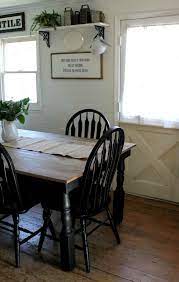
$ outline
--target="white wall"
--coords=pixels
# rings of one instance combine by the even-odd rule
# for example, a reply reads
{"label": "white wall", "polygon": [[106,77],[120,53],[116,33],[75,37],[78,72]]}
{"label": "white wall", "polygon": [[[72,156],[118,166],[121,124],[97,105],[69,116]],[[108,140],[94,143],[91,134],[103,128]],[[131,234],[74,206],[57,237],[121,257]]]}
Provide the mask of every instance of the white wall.
{"label": "white wall", "polygon": [[[50,54],[54,52],[61,52],[65,51],[63,45],[64,32],[60,31],[51,32],[51,49],[47,48],[41,37],[39,43],[40,65],[41,75],[40,73],[41,86],[42,106],[40,111],[30,112],[25,127],[31,129],[43,130],[56,132],[63,131],[67,120],[73,113],[80,109],[90,107],[95,108],[105,113],[112,122],[113,120],[113,92],[111,88],[112,84],[113,76],[113,57],[112,48],[104,58],[104,80],[64,80],[60,79],[56,80],[51,80],[50,61]],[[25,33],[19,32],[17,35],[21,36],[29,33],[32,17],[48,7],[47,3],[46,5],[38,5],[27,8],[28,7],[20,8],[16,8],[5,11],[3,8],[3,15],[7,12],[20,11],[25,10],[26,14],[27,29]],[[89,28],[89,30],[81,29],[82,33],[86,39],[86,44],[83,46],[83,50],[88,50],[92,39],[95,33],[94,28]],[[66,1],[59,4],[56,3],[59,1],[54,1],[55,4],[50,6],[50,10],[54,9],[63,14],[64,8],[67,5]],[[87,1],[69,1],[74,3],[69,5],[76,9],[80,9],[80,5]],[[109,41],[112,42],[112,33],[108,32]],[[5,36],[16,36],[16,33],[10,33]]]}
{"label": "white wall", "polygon": [[94,0],[94,5],[97,9],[101,9],[106,11],[110,14],[117,15],[124,13],[129,14],[127,13],[138,12],[156,11],[167,10],[174,10],[179,8],[179,2],[176,0],[166,1],[168,0],[149,0],[151,1],[145,0],[124,0],[126,1],[120,0],[114,0],[110,1],[104,0]]}
{"label": "white wall", "polygon": [[30,3],[43,2],[47,0],[37,0],[39,1],[33,0],[1,0],[0,5],[0,7],[9,7],[14,6],[28,4]]}

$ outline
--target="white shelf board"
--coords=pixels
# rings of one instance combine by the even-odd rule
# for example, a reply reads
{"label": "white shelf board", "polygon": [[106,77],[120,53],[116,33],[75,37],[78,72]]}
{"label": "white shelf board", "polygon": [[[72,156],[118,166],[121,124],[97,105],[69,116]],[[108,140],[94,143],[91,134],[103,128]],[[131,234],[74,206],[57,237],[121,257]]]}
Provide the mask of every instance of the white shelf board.
{"label": "white shelf board", "polygon": [[[100,22],[98,22],[96,23],[80,24],[75,25],[61,26],[57,26],[56,29],[57,30],[74,29],[84,28],[96,26],[105,27],[109,27],[109,24]],[[40,31],[55,31],[53,27],[46,28],[44,27],[45,28],[40,28],[39,32]]]}

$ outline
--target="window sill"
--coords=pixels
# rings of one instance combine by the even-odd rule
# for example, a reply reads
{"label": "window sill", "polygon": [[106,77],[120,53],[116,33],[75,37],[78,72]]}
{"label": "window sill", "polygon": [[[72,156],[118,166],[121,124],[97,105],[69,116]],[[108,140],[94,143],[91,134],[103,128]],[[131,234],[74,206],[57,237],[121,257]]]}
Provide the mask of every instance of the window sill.
{"label": "window sill", "polygon": [[140,124],[136,122],[121,121],[119,120],[118,119],[118,123],[121,127],[122,123],[125,127],[125,125],[131,127],[133,127],[141,129],[147,129],[151,130],[151,129],[155,130],[155,129],[167,131],[167,130],[170,131],[178,131],[179,129],[179,128],[173,127],[164,127],[159,125],[153,124]]}
{"label": "window sill", "polygon": [[29,112],[40,111],[41,111],[42,107],[42,105],[40,104],[30,104],[29,111]]}

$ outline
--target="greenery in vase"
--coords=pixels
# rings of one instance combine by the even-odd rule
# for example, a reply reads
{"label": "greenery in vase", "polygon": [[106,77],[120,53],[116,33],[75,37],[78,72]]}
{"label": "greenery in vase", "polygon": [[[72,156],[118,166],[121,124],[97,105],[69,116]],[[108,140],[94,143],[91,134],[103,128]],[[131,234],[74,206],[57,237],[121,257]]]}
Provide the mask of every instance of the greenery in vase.
{"label": "greenery in vase", "polygon": [[25,115],[28,115],[29,105],[30,100],[29,98],[25,98],[23,99],[15,102],[11,100],[9,101],[4,101],[0,100],[0,120],[13,121],[17,120],[22,124],[26,123],[25,122]]}
{"label": "greenery in vase", "polygon": [[56,29],[56,27],[61,25],[61,18],[60,14],[59,14],[53,10],[53,13],[48,13],[45,9],[41,14],[37,15],[33,18],[33,22],[30,30],[31,32],[39,30],[42,27],[54,27],[52,28]]}

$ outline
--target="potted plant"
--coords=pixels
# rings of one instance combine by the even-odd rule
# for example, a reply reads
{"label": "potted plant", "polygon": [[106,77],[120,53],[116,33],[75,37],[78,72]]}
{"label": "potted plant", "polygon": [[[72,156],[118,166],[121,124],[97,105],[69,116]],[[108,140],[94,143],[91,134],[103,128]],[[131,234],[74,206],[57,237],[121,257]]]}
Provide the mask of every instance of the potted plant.
{"label": "potted plant", "polygon": [[29,103],[30,99],[29,98],[25,98],[23,99],[15,102],[11,100],[9,101],[4,101],[0,100],[0,119],[2,122],[2,139],[7,142],[8,142],[17,138],[18,136],[18,131],[14,121],[18,120],[21,124],[24,124],[25,122],[25,115],[29,114],[28,113],[29,107]]}
{"label": "potted plant", "polygon": [[45,9],[41,14],[37,15],[33,18],[33,22],[30,29],[31,32],[36,31],[43,27],[54,27],[52,28],[56,29],[56,27],[61,25],[61,18],[60,14],[59,14],[53,10],[53,12],[52,13],[48,13]]}

